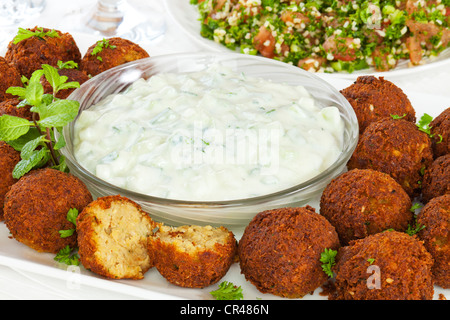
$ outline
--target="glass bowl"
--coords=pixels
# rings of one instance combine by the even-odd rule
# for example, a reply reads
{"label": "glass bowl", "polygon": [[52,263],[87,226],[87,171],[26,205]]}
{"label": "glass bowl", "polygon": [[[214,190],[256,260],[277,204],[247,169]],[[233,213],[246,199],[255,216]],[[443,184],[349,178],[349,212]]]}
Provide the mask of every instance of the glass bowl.
{"label": "glass bowl", "polygon": [[73,134],[76,120],[64,128],[63,133],[67,145],[61,150],[66,159],[67,165],[71,173],[80,178],[87,186],[94,197],[120,194],[131,199],[140,205],[154,220],[173,225],[189,224],[222,226],[245,226],[258,212],[283,207],[304,206],[319,198],[326,185],[334,178],[345,170],[347,162],[356,147],[358,136],[358,125],[356,116],[350,104],[333,86],[318,77],[299,68],[274,60],[261,57],[230,53],[184,53],[152,57],[128,63],[111,69],[89,80],[67,98],[80,102],[80,113],[109,95],[122,91],[139,78],[148,78],[157,73],[197,72],[203,70],[212,64],[220,64],[238,72],[242,72],[249,76],[259,77],[282,83],[304,86],[314,98],[320,108],[334,106],[338,108],[345,127],[342,152],[336,161],[327,169],[310,180],[281,191],[261,196],[245,199],[221,201],[189,201],[160,198],[138,193],[120,188],[98,178],[78,163],[74,155]]}

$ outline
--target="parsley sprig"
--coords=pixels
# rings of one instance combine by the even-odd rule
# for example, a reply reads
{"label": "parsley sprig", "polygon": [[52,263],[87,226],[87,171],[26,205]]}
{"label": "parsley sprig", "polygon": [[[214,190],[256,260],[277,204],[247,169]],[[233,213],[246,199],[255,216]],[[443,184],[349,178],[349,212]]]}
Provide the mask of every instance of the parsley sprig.
{"label": "parsley sprig", "polygon": [[[431,133],[432,126],[430,125],[433,120],[433,117],[426,113],[425,112],[416,125],[420,131],[424,132],[425,133],[431,138],[432,138],[436,135]],[[436,142],[438,143],[442,142],[443,137],[439,133],[438,137],[439,135],[440,140]]]}
{"label": "parsley sprig", "polygon": [[44,39],[44,37],[47,37],[58,38],[59,36],[58,32],[55,30],[44,31],[42,27],[38,28],[36,28],[36,32],[28,29],[20,28],[19,27],[17,35],[14,37],[13,42],[15,44],[19,43],[19,42],[24,40],[35,36]]}
{"label": "parsley sprig", "polygon": [[223,281],[223,282],[219,284],[219,288],[216,290],[210,292],[211,295],[217,300],[242,300],[243,298],[242,288],[239,286],[237,286],[232,283],[227,281]]}
{"label": "parsley sprig", "polygon": [[[11,145],[15,150],[20,151],[21,160],[17,164],[12,173],[13,178],[18,179],[31,170],[48,165],[53,168],[63,171],[67,170],[64,157],[60,153],[60,149],[66,145],[62,135],[62,128],[75,119],[78,113],[79,101],[55,98],[56,93],[61,90],[71,88],[79,88],[79,82],[67,82],[68,77],[59,75],[55,67],[44,64],[41,69],[35,71],[23,87],[9,87],[6,92],[16,96],[22,101],[16,107],[30,106],[33,116],[32,120],[5,114],[0,117],[0,140],[4,141]],[[52,94],[45,94],[40,80],[43,75],[53,88]],[[55,132],[59,132],[60,139],[56,140]]]}
{"label": "parsley sprig", "polygon": [[337,254],[337,250],[336,250],[325,248],[323,252],[321,253],[320,262],[322,262],[322,269],[329,277],[333,277],[333,273],[332,268],[336,263],[336,262],[335,258]]}
{"label": "parsley sprig", "polygon": [[[58,252],[54,258],[55,261],[69,265],[80,265],[80,259],[78,253],[78,248],[72,248],[68,245],[62,249]],[[74,224],[75,228],[63,230],[59,230],[60,236],[62,238],[64,238],[72,236],[76,230],[76,219],[79,213],[76,208],[70,208],[67,214],[67,220]]]}

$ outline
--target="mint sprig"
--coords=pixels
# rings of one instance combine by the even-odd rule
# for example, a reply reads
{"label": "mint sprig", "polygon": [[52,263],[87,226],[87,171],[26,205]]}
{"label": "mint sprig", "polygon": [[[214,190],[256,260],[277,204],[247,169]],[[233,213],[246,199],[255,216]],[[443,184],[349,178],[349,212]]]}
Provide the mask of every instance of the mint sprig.
{"label": "mint sprig", "polygon": [[[13,177],[18,179],[31,170],[49,164],[50,167],[63,171],[67,170],[64,157],[58,151],[66,145],[64,139],[55,140],[55,132],[61,133],[63,127],[75,119],[78,113],[79,103],[73,100],[59,99],[54,96],[60,90],[71,88],[79,88],[79,82],[67,82],[68,77],[59,75],[55,67],[44,64],[41,69],[35,71],[23,87],[10,87],[5,91],[16,96],[21,100],[18,107],[29,105],[34,118],[30,120],[5,114],[0,117],[0,139],[8,143],[16,150],[21,152],[21,159],[12,172]],[[41,80],[43,75],[53,88],[53,94],[45,94]]]}

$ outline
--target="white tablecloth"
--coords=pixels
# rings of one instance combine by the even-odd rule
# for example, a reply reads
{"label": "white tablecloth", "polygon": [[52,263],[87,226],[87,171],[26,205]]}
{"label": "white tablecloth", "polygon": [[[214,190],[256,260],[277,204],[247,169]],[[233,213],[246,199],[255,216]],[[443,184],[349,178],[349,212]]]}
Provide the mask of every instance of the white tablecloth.
{"label": "white tablecloth", "polygon": [[[121,293],[95,287],[84,285],[77,288],[68,288],[68,281],[57,279],[6,265],[0,265],[0,299],[133,299],[137,297],[127,293]],[[187,37],[166,12],[163,0],[134,0],[129,3],[136,6],[145,5],[149,6],[157,13],[165,16],[167,29],[164,36],[150,43],[150,55],[156,55],[179,52],[205,51],[205,47]],[[438,70],[420,72],[416,77],[395,78],[395,84],[408,92],[414,92],[449,97],[448,106],[450,106],[450,64],[446,64],[446,66]],[[58,29],[69,32],[68,30],[60,29],[62,25],[67,25],[67,17],[75,12],[88,13],[93,6],[95,0],[47,0],[47,6],[41,16],[20,26],[25,27],[39,26]],[[12,32],[3,28],[3,32]]]}

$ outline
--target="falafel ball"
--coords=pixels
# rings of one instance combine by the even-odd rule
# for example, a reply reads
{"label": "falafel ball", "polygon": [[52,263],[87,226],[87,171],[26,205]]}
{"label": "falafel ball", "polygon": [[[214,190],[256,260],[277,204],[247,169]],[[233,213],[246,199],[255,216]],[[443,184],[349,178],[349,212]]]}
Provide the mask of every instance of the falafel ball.
{"label": "falafel ball", "polygon": [[450,154],[446,154],[434,160],[432,164],[426,169],[423,177],[422,188],[422,201],[425,203],[429,202],[432,198],[440,196],[446,194],[450,194]]}
{"label": "falafel ball", "polygon": [[431,121],[430,126],[431,127],[430,132],[432,135],[432,146],[435,159],[446,154],[450,153],[450,107],[442,112],[436,117]]}
{"label": "falafel ball", "polygon": [[[67,82],[77,82],[81,85],[89,79],[88,75],[78,69],[70,69],[64,68],[66,69],[59,69],[57,73],[61,76],[67,76]],[[70,88],[61,90],[56,93],[55,97],[61,99],[65,99],[77,88]],[[53,94],[53,88],[43,75],[41,79],[41,83],[44,89],[44,93]]]}
{"label": "falafel ball", "polygon": [[329,300],[432,300],[434,293],[434,284],[432,276],[432,271],[433,260],[431,255],[425,248],[422,242],[415,236],[411,236],[405,233],[396,231],[386,231],[360,239],[351,241],[349,245],[340,248],[336,257],[336,264],[333,269],[335,273],[335,291],[329,296]]}
{"label": "falafel ball", "polygon": [[219,227],[190,225],[175,227],[168,226],[161,224],[153,237],[149,238],[148,251],[154,258],[155,266],[159,272],[165,279],[171,283],[182,287],[197,288],[203,288],[218,282],[227,272],[234,261],[237,249],[237,242],[233,233],[224,227]]}
{"label": "falafel ball", "polygon": [[445,289],[450,289],[450,193],[436,198],[434,198],[422,208],[417,217],[417,223],[424,227],[418,234],[419,238],[423,240],[425,248],[428,250],[434,259],[434,263],[432,269],[435,284],[440,286]]}
{"label": "falafel ball", "polygon": [[5,196],[4,213],[5,223],[11,234],[16,240],[39,252],[57,253],[67,245],[72,248],[76,246],[77,241],[75,232],[71,237],[61,238],[59,230],[75,229],[73,223],[67,220],[68,209],[77,209],[80,213],[87,204],[92,201],[92,197],[86,186],[76,177],[71,174],[50,168],[32,170],[13,185]]}
{"label": "falafel ball", "polygon": [[421,191],[422,174],[424,170],[430,166],[433,160],[431,141],[427,134],[419,130],[417,126],[412,122],[401,119],[384,118],[370,124],[361,135],[355,150],[347,164],[349,170],[357,168],[362,169],[372,169],[389,174],[401,185],[411,198],[420,195]]}
{"label": "falafel ball", "polygon": [[238,255],[242,274],[262,293],[268,293],[287,298],[300,298],[313,291],[327,281],[328,277],[322,269],[320,260],[322,252],[326,249],[338,249],[340,245],[338,235],[335,229],[326,218],[315,212],[315,209],[309,206],[292,208],[283,208],[264,211],[257,214],[246,227],[238,245]]}
{"label": "falafel ball", "polygon": [[58,61],[66,62],[67,61],[73,61],[79,64],[81,57],[81,53],[76,43],[71,34],[62,32],[58,30],[38,27],[37,26],[28,30],[37,34],[22,40],[17,43],[10,42],[6,51],[5,58],[10,64],[15,66],[19,72],[19,74],[29,78],[35,70],[41,69],[43,64],[48,64],[56,68]]}
{"label": "falafel ball", "polygon": [[147,242],[156,224],[146,212],[135,202],[125,197],[118,195],[106,196],[98,198],[85,207],[83,211],[77,216],[78,252],[82,265],[93,272],[104,277],[114,279],[142,279],[144,275],[154,264],[147,250]]}
{"label": "falafel ball", "polygon": [[320,212],[336,229],[342,245],[348,245],[349,241],[359,239],[389,229],[393,229],[404,232],[413,219],[413,214],[410,210],[412,205],[411,199],[398,183],[390,175],[370,169],[353,169],[338,176],[327,185],[320,199]]}
{"label": "falafel ball", "polygon": [[415,111],[405,93],[397,86],[382,77],[377,78],[373,76],[359,76],[353,84],[346,88],[340,91],[353,107],[358,119],[360,133],[362,133],[369,124],[377,120],[384,118],[389,118],[393,115],[399,116],[408,121],[415,123],[416,121]]}
{"label": "falafel ball", "polygon": [[4,102],[0,102],[0,116],[5,114],[22,118],[32,121],[33,119],[33,112],[30,111],[31,107],[30,105],[26,105],[21,107],[17,107],[21,101],[20,100],[16,98],[11,98],[13,99],[9,99],[2,101]]}
{"label": "falafel ball", "polygon": [[0,205],[0,221],[4,221],[3,211],[4,201],[6,193],[7,193],[12,185],[17,182],[17,179],[13,178],[12,173],[16,165],[20,160],[20,153],[4,141],[0,141]]}
{"label": "falafel ball", "polygon": [[0,57],[0,74],[2,78],[0,82],[0,102],[14,97],[10,94],[5,91],[10,87],[23,87],[23,84],[21,80],[21,76],[19,72],[15,66],[9,64],[4,57]]}
{"label": "falafel ball", "polygon": [[90,46],[80,62],[80,70],[93,77],[107,70],[125,63],[149,57],[149,53],[137,44],[129,40],[118,37],[114,37],[101,40]]}

